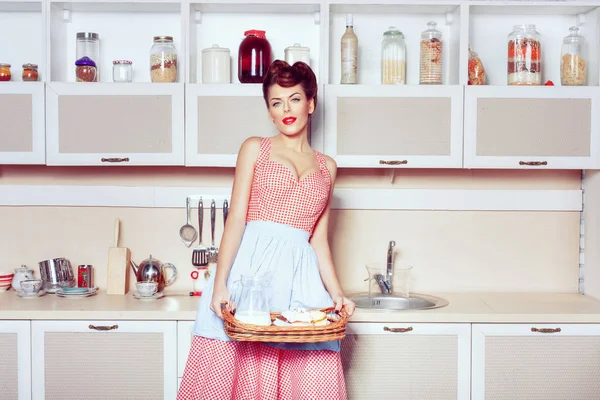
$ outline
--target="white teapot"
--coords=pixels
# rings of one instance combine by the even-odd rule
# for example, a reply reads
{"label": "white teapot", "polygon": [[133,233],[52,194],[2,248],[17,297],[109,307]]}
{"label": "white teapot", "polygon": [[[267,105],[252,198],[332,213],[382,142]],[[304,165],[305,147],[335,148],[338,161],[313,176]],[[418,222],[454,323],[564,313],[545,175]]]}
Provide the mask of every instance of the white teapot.
{"label": "white teapot", "polygon": [[21,267],[15,269],[14,275],[11,284],[13,290],[18,291],[22,291],[21,285],[21,281],[32,279],[34,279],[34,270],[29,268],[25,265],[21,265]]}

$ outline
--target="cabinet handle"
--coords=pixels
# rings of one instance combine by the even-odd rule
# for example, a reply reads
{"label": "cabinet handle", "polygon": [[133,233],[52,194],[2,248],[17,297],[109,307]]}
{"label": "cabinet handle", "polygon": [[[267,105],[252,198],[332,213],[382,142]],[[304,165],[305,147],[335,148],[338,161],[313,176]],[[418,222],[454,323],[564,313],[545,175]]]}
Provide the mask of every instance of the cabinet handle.
{"label": "cabinet handle", "polygon": [[408,164],[408,160],[381,160],[380,159],[379,164],[384,165],[397,165]]}
{"label": "cabinet handle", "polygon": [[413,330],[413,328],[412,327],[402,328],[391,328],[386,326],[382,329],[385,331],[391,332],[394,333],[403,333],[408,332]]}
{"label": "cabinet handle", "polygon": [[106,326],[98,326],[89,324],[89,329],[91,329],[99,331],[105,331],[114,330],[118,329],[118,325]]}
{"label": "cabinet handle", "polygon": [[536,166],[544,166],[548,164],[547,161],[519,161],[519,165]]}
{"label": "cabinet handle", "polygon": [[131,160],[127,157],[123,158],[101,158],[101,162],[119,163],[120,162],[128,162]]}
{"label": "cabinet handle", "polygon": [[532,327],[531,330],[532,332],[547,333],[557,333],[561,332],[561,328],[538,328]]}

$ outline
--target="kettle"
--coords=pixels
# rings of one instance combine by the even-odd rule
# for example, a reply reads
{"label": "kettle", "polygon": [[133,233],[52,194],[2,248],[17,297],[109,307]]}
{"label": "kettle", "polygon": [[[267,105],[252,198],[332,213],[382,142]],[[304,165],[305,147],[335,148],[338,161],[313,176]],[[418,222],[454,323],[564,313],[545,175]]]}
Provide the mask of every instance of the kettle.
{"label": "kettle", "polygon": [[[150,255],[147,259],[143,260],[138,266],[131,260],[131,266],[135,273],[137,282],[157,282],[158,285],[157,292],[162,292],[165,286],[167,286],[173,283],[177,276],[177,269],[172,263],[164,263]],[[166,280],[165,276],[166,274],[165,269],[172,269],[172,275],[170,279]]]}

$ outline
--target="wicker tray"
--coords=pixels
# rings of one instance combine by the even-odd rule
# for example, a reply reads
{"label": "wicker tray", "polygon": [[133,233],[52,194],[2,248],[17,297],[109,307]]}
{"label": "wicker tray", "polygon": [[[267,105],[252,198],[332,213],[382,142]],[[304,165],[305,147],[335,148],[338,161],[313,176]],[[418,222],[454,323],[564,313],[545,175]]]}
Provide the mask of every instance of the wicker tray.
{"label": "wicker tray", "polygon": [[[344,339],[348,317],[344,310],[340,312],[335,312],[333,307],[320,309],[327,314],[330,324],[321,326],[263,326],[244,323],[236,319],[233,313],[227,309],[226,305],[222,303],[222,314],[224,318],[224,329],[227,336],[234,340],[241,341],[273,342],[290,343],[313,343]],[[282,313],[271,313],[272,322]]]}

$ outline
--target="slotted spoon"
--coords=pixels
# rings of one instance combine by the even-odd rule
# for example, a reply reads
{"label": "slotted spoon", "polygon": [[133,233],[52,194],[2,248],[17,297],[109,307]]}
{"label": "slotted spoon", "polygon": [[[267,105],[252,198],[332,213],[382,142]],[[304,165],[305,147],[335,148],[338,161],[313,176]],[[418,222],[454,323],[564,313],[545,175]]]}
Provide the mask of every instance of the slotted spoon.
{"label": "slotted spoon", "polygon": [[203,218],[203,202],[200,198],[198,205],[198,218],[199,228],[198,226],[199,234],[199,243],[193,251],[192,256],[192,263],[194,266],[201,267],[207,266],[209,262],[209,256],[208,249],[202,242]]}
{"label": "slotted spoon", "polygon": [[190,224],[190,200],[188,196],[186,199],[186,213],[187,223],[181,227],[179,231],[179,235],[181,239],[186,245],[188,247],[194,242],[197,237],[197,232],[194,226]]}

